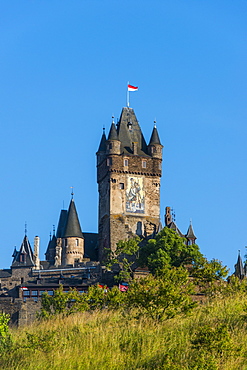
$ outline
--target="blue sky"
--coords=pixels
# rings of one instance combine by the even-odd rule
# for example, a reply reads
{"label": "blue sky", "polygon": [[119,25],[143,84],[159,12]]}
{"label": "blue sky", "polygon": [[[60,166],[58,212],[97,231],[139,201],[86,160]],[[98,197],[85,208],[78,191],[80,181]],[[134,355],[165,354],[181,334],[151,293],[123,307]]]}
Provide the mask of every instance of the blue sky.
{"label": "blue sky", "polygon": [[109,129],[112,115],[119,118],[122,107],[126,105],[126,82],[139,86],[139,91],[131,94],[130,104],[134,109],[147,141],[150,136],[155,118],[164,150],[163,172],[161,192],[161,221],[167,204],[175,209],[177,226],[186,233],[191,218],[201,251],[209,258],[218,258],[233,269],[239,248],[243,257],[247,243],[247,175],[246,171],[247,155],[246,137],[247,129],[246,87],[247,83],[247,2],[226,0],[114,1],[56,0],[0,1],[0,164],[1,172],[0,191],[1,217],[0,268],[9,268],[13,246],[19,247],[24,236],[25,222],[27,222],[28,236],[32,244],[35,235],[40,235],[42,259],[53,225],[57,225],[60,209],[70,201],[70,187],[74,186],[76,204],[83,231],[97,232],[97,192],[95,158],[103,126]]}

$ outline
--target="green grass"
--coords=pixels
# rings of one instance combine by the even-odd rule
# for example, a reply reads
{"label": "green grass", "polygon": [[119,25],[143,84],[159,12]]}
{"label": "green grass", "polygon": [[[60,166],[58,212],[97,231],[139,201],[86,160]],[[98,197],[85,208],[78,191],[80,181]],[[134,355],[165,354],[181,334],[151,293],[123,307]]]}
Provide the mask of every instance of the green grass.
{"label": "green grass", "polygon": [[11,329],[14,343],[12,348],[8,351],[0,353],[0,369],[37,370],[55,369],[64,370],[126,370],[157,369],[175,370],[179,369],[204,370],[224,369],[229,370],[247,370],[247,296],[236,293],[234,297],[214,300],[198,307],[188,316],[177,316],[172,319],[160,322],[145,318],[137,320],[132,316],[123,314],[119,311],[109,312],[105,310],[99,312],[75,314],[65,318],[60,317],[48,321],[38,322],[29,327],[17,329]]}

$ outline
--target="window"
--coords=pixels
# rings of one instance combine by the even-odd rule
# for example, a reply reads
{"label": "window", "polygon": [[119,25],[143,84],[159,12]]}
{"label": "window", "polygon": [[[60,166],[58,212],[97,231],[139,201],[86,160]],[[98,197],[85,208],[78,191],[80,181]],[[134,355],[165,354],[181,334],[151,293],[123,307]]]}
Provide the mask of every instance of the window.
{"label": "window", "polygon": [[23,296],[29,297],[30,295],[30,291],[28,290],[24,290],[23,292]]}
{"label": "window", "polygon": [[124,166],[128,166],[128,159],[124,159]]}
{"label": "window", "polygon": [[48,295],[53,296],[54,292],[53,290],[49,290],[47,291]]}
{"label": "window", "polygon": [[119,189],[124,189],[124,183],[119,183]]}
{"label": "window", "polygon": [[142,167],[145,168],[146,168],[146,161],[142,161]]}
{"label": "window", "polygon": [[33,296],[37,296],[38,295],[38,291],[34,291],[36,290],[32,291],[31,292],[32,297]]}
{"label": "window", "polygon": [[108,166],[112,165],[112,158],[107,158],[107,166]]}
{"label": "window", "polygon": [[75,241],[75,245],[78,246],[79,244],[79,239],[76,239]]}

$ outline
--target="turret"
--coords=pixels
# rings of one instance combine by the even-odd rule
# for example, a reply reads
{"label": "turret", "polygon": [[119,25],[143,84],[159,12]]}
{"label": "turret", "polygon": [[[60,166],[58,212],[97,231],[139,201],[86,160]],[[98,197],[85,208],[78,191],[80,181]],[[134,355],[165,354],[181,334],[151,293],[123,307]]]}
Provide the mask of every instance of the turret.
{"label": "turret", "polygon": [[73,198],[72,197],[67,215],[67,218],[62,237],[62,262],[61,260],[63,266],[69,265],[73,265],[78,262],[82,262],[84,255],[84,238],[82,233],[80,224],[78,216]]}
{"label": "turret", "polygon": [[103,132],[100,143],[98,150],[96,154],[97,154],[97,164],[101,163],[104,159],[106,155],[106,139],[105,130],[103,127]]}
{"label": "turret", "polygon": [[162,159],[162,149],[163,147],[160,141],[158,133],[156,126],[156,122],[154,125],[150,140],[148,147],[149,154],[154,158]]}
{"label": "turret", "polygon": [[113,121],[109,132],[108,139],[106,143],[106,153],[109,155],[113,154],[120,155],[121,152],[120,149],[121,142],[118,140],[118,136],[116,128],[114,121]]}
{"label": "turret", "polygon": [[236,264],[235,265],[235,270],[234,275],[240,279],[242,280],[245,276],[245,273],[243,265],[242,259],[240,255],[240,250],[239,252],[238,259]]}
{"label": "turret", "polygon": [[194,233],[193,226],[192,228],[192,223],[191,221],[186,235],[185,236],[187,240],[187,245],[191,245],[196,243],[195,242],[197,238]]}
{"label": "turret", "polygon": [[17,251],[15,250],[13,254],[13,261],[11,266],[12,268],[19,267],[33,267],[35,266],[34,261],[33,250],[32,252],[31,246],[28,239],[27,235],[25,235],[19,251]]}

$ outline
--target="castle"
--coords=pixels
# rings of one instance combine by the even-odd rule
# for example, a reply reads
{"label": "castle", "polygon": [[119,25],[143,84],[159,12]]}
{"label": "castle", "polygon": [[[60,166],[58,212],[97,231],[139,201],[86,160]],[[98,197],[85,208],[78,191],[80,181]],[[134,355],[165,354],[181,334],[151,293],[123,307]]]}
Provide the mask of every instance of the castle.
{"label": "castle", "polygon": [[[148,145],[144,137],[133,109],[125,106],[117,123],[113,121],[107,139],[104,130],[97,153],[97,177],[99,197],[99,208],[98,233],[87,233],[82,231],[75,204],[73,193],[68,210],[61,210],[58,226],[51,237],[46,252],[44,261],[39,259],[39,237],[35,237],[33,250],[25,232],[24,238],[19,250],[14,249],[12,266],[8,269],[0,269],[0,309],[10,313],[12,321],[20,325],[25,324],[33,319],[40,305],[41,294],[45,291],[52,295],[55,289],[62,283],[65,291],[75,287],[80,292],[85,292],[90,285],[98,283],[112,285],[111,276],[105,271],[104,264],[105,250],[110,248],[114,253],[118,241],[127,239],[137,235],[143,238],[152,238],[162,227],[160,217],[160,182],[162,171],[162,146],[156,126],[154,125]],[[187,244],[193,244],[196,238],[191,224],[186,235],[182,234],[172,218],[170,207],[166,207],[165,225],[175,230],[182,236],[186,237]]]}

